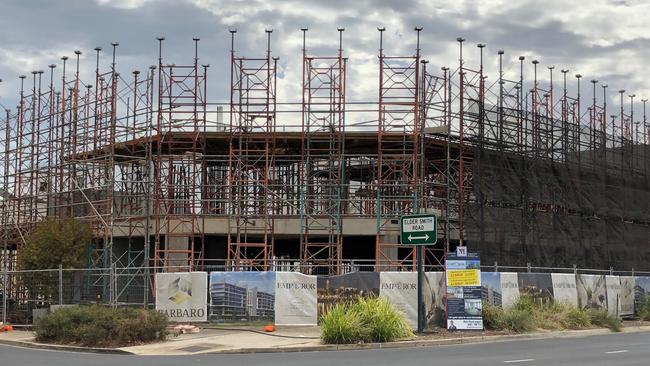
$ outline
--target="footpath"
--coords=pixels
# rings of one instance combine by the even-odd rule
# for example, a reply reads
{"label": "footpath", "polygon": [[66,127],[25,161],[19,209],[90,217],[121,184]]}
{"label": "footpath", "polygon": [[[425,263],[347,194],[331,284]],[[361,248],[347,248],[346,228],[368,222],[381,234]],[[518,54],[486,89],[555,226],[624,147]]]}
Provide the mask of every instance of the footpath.
{"label": "footpath", "polygon": [[[319,338],[320,332],[319,327],[281,327],[271,333],[265,333],[257,327],[217,328],[204,328],[198,333],[171,336],[164,342],[118,348],[93,348],[36,343],[32,331],[18,330],[0,333],[0,344],[32,348],[65,351],[140,355],[142,356],[187,355],[230,353],[264,353],[325,351],[436,346],[486,342],[495,342],[522,339],[535,339],[569,337],[579,337],[610,334],[610,329],[593,329],[569,331],[544,331],[522,334],[504,334],[492,335],[484,333],[448,333],[443,335],[427,334],[412,340],[389,343],[374,343],[343,345],[322,345]],[[650,326],[627,326],[623,328],[623,333],[645,332],[650,331]]]}

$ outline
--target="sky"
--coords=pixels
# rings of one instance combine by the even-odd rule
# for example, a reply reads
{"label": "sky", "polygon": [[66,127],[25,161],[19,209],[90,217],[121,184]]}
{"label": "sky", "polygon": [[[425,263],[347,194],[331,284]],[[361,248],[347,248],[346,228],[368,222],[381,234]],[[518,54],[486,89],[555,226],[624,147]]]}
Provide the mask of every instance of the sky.
{"label": "sky", "polygon": [[[497,50],[504,50],[506,78],[518,79],[518,56],[526,56],[526,76],[532,75],[532,59],[540,60],[540,80],[548,79],[546,67],[555,66],[556,70],[569,69],[571,74],[581,73],[585,80],[596,79],[609,85],[611,103],[618,103],[617,90],[624,89],[640,98],[650,97],[647,61],[650,57],[650,23],[646,20],[650,10],[650,2],[639,1],[493,0],[460,0],[448,1],[426,0],[327,0],[244,0],[3,0],[0,8],[2,41],[0,47],[0,103],[8,108],[15,109],[21,73],[29,76],[32,70],[47,70],[47,64],[61,64],[60,57],[81,49],[82,76],[93,81],[94,47],[99,46],[108,51],[111,42],[119,42],[117,53],[117,69],[124,74],[137,69],[143,71],[157,62],[157,37],[165,36],[164,57],[166,63],[191,64],[193,57],[192,37],[200,37],[199,53],[200,63],[210,64],[208,98],[209,102],[227,102],[229,97],[229,70],[230,29],[237,29],[235,46],[238,56],[262,57],[266,45],[264,29],[272,29],[272,52],[279,58],[278,83],[278,98],[281,103],[300,101],[302,33],[299,28],[308,27],[307,46],[310,55],[334,55],[338,46],[337,27],[345,27],[343,46],[348,62],[348,101],[377,100],[379,27],[385,27],[385,54],[411,56],[415,49],[415,26],[422,26],[421,45],[423,57],[429,61],[429,68],[438,69],[443,66],[454,68],[458,66],[458,36],[467,39],[464,53],[468,67],[476,66],[478,54],[477,43],[485,43],[486,68],[490,78],[496,78]],[[103,59],[104,66],[109,61],[106,54]]]}

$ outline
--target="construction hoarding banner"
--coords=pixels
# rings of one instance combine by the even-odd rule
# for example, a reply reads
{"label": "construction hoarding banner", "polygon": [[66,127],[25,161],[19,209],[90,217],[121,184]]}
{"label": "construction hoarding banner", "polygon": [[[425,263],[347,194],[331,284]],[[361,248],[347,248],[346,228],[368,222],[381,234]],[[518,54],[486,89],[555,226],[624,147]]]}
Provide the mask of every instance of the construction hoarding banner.
{"label": "construction hoarding banner", "polygon": [[156,310],[161,312],[167,315],[170,321],[175,322],[203,322],[207,321],[207,272],[177,272],[175,273],[156,273],[155,280],[156,301],[155,306]]}
{"label": "construction hoarding banner", "polygon": [[518,273],[518,283],[520,295],[525,295],[530,297],[533,302],[540,304],[549,304],[553,302],[554,298],[552,279],[550,273]]}
{"label": "construction hoarding banner", "polygon": [[[408,322],[415,328],[417,324],[417,272],[358,272],[335,276],[312,276],[294,272],[212,272],[209,276],[204,272],[156,273],[156,310],[165,313],[172,322],[253,322],[266,321],[281,325],[316,325],[319,315],[336,304],[354,302],[358,297],[379,296],[387,299],[404,314]],[[521,295],[528,295],[537,303],[560,302],[585,308],[606,309],[612,314],[631,316],[650,293],[650,277],[614,276],[580,274],[489,272],[480,272],[477,254],[469,253],[466,258],[449,255],[451,263],[446,272],[426,272],[424,276],[423,300],[425,308],[426,328],[444,327],[446,315],[448,329],[482,329],[482,304],[511,308]]]}
{"label": "construction hoarding banner", "polygon": [[275,321],[275,306],[276,272],[210,272],[210,320],[218,322],[253,322],[266,321],[271,322]]}
{"label": "construction hoarding banner", "polygon": [[553,296],[555,302],[563,303],[575,306],[578,304],[577,298],[576,285],[576,279],[575,274],[559,274],[553,273],[551,275],[553,290]]}
{"label": "construction hoarding banner", "polygon": [[416,328],[418,319],[417,310],[418,306],[417,299],[417,272],[380,272],[380,287],[379,296],[386,299],[394,306],[404,314],[407,320],[412,327]]}
{"label": "construction hoarding banner", "polygon": [[647,299],[650,295],[650,277],[645,276],[643,277],[635,277],[634,289],[635,297],[635,305],[636,309],[639,309],[642,305]]}
{"label": "construction hoarding banner", "polygon": [[347,274],[325,277],[318,277],[317,283],[318,299],[318,315],[320,316],[331,308],[338,304],[345,303],[352,303],[359,297],[364,297],[379,296],[380,276],[378,272],[356,272]]}
{"label": "construction hoarding banner", "polygon": [[502,305],[501,275],[499,272],[481,272],[481,277],[482,299],[484,303],[493,306],[501,307]]}
{"label": "construction hoarding banner", "polygon": [[518,274],[513,272],[500,272],[501,295],[501,299],[502,307],[506,309],[511,307],[515,304],[519,297],[519,293]]}
{"label": "construction hoarding banner", "polygon": [[620,315],[625,316],[630,316],[634,314],[634,294],[635,278],[631,276],[620,276],[620,281],[621,285],[620,290]]}
{"label": "construction hoarding banner", "polygon": [[445,321],[446,283],[446,277],[444,272],[426,272],[424,278],[423,300],[424,300],[426,324],[424,328],[434,328],[444,326]]}
{"label": "construction hoarding banner", "polygon": [[449,253],[446,258],[447,304],[447,328],[450,330],[483,330],[482,313],[482,293],[480,267],[480,262],[478,253],[467,253],[467,256],[458,256],[454,253]]}
{"label": "construction hoarding banner", "polygon": [[277,272],[275,278],[276,282],[275,295],[275,324],[280,325],[317,325],[317,277],[291,272]]}
{"label": "construction hoarding banner", "polygon": [[611,276],[609,275],[605,277],[606,289],[607,309],[610,314],[615,315],[619,315],[621,311],[621,284],[619,276]]}
{"label": "construction hoarding banner", "polygon": [[607,290],[604,275],[599,275],[577,274],[576,277],[576,284],[578,300],[578,306],[583,309],[607,309]]}

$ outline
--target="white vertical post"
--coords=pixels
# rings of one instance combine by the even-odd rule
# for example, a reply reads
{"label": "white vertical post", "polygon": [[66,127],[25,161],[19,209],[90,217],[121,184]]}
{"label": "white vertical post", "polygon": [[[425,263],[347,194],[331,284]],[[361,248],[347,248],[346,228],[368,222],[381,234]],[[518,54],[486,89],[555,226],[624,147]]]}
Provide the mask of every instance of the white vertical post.
{"label": "white vertical post", "polygon": [[58,279],[59,285],[58,290],[59,288],[58,299],[58,303],[59,305],[63,305],[63,271],[62,264],[59,264],[58,275]]}
{"label": "white vertical post", "polygon": [[7,266],[3,264],[3,290],[2,294],[3,300],[3,305],[2,303],[3,308],[2,319],[3,325],[6,324],[7,318],[7,299],[8,293],[7,289],[8,279]]}

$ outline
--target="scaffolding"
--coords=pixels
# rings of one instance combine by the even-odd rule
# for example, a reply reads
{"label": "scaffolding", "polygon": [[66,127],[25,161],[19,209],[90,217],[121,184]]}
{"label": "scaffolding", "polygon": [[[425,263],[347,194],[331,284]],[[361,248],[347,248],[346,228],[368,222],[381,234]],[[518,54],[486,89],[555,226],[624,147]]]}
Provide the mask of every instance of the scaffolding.
{"label": "scaffolding", "polygon": [[154,225],[155,229],[154,254],[154,267],[172,267],[189,270],[201,260],[204,252],[204,216],[202,212],[202,201],[205,154],[207,65],[199,65],[198,50],[199,39],[194,37],[194,62],[188,65],[162,64],[162,47],[164,39],[159,37],[158,94],[157,123],[155,129],[156,150],[154,164]]}
{"label": "scaffolding", "polygon": [[234,47],[235,31],[231,31],[231,62],[230,137],[228,161],[230,214],[228,218],[228,237],[227,266],[232,270],[268,270],[273,251],[274,207],[274,199],[271,188],[274,180],[275,165],[274,152],[275,148],[276,108],[276,80],[277,58],[271,56],[271,38],[272,30],[266,30],[267,46],[265,56],[260,58],[236,57]]}
{"label": "scaffolding", "polygon": [[[572,266],[599,268],[646,268],[650,236],[649,127],[645,109],[647,100],[621,89],[617,93],[601,82],[521,56],[511,59],[501,50],[492,54],[484,44],[468,47],[464,38],[457,39],[459,61],[450,66],[421,59],[420,27],[415,29],[415,50],[411,56],[393,56],[385,42],[385,28],[379,28],[377,99],[348,101],[348,51],[343,52],[343,28],[338,29],[338,50],[328,53],[324,44],[307,49],[307,30],[303,29],[301,94],[278,102],[277,78],[284,76],[271,52],[271,29],[266,32],[266,52],[259,58],[242,57],[235,53],[235,30],[231,34],[229,102],[208,100],[207,64],[199,64],[199,38],[194,38],[192,61],[185,65],[163,62],[164,37],[158,38],[158,60],[144,70],[120,74],[117,58],[118,43],[111,43],[108,58],[99,46],[86,59],[81,51],[21,78],[15,109],[4,108],[0,120],[2,187],[2,267],[15,270],[17,253],[34,227],[44,220],[74,218],[88,222],[95,234],[88,251],[88,266],[98,268],[152,267],[154,271],[220,268],[224,270],[276,270],[290,265],[311,274],[336,274],[351,270],[414,270],[416,249],[398,243],[399,216],[412,213],[435,213],[439,218],[439,244],[424,248],[426,268],[440,268],[446,252],[461,244],[481,252],[483,261],[513,265]],[[111,288],[105,276],[88,279],[98,295],[119,299],[126,296]],[[125,281],[149,291],[151,273],[123,272]],[[497,78],[489,78],[489,67],[498,64]],[[85,62],[93,72],[83,73]]]}
{"label": "scaffolding", "polygon": [[300,206],[301,224],[301,260],[303,267],[312,266],[312,273],[336,274],[340,271],[342,255],[342,222],[344,185],[346,185],[344,152],[345,144],[345,88],[347,59],[343,57],[342,37],[344,29],[339,27],[339,47],[337,56],[311,56],[307,54],[306,43],[306,27],[303,31],[302,125],[301,198]]}
{"label": "scaffolding", "polygon": [[420,32],[422,28],[416,27],[417,41],[415,56],[388,56],[384,54],[383,34],[386,28],[379,28],[380,39],[379,50],[379,85],[376,172],[375,180],[376,206],[376,267],[380,270],[394,270],[406,267],[414,268],[416,247],[398,243],[399,229],[398,221],[401,216],[410,213],[418,213],[419,207],[418,187],[420,164],[420,131],[421,127],[420,112]]}

